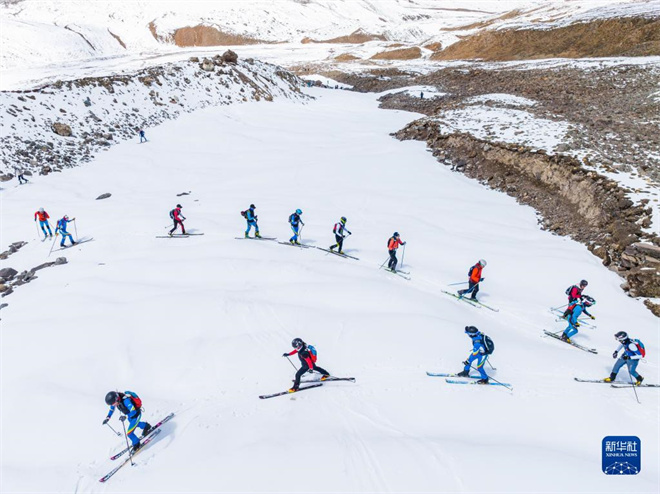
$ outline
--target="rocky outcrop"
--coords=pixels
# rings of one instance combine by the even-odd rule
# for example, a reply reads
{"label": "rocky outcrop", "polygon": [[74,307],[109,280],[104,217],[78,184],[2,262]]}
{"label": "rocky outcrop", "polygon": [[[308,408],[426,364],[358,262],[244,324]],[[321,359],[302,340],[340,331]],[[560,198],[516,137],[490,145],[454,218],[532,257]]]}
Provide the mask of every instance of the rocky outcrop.
{"label": "rocky outcrop", "polygon": [[0,259],[4,260],[24,246],[28,243],[23,241],[19,241],[13,243],[9,245],[8,249],[0,254]]}
{"label": "rocky outcrop", "polygon": [[382,35],[373,34],[366,32],[361,28],[351,33],[351,34],[323,40],[317,40],[307,37],[303,38],[300,42],[304,44],[309,43],[327,43],[350,44],[360,44],[376,40],[385,41],[386,37]]}
{"label": "rocky outcrop", "polygon": [[206,46],[246,45],[251,44],[264,43],[264,41],[255,38],[224,32],[216,27],[201,25],[190,27],[185,27],[176,29],[170,39],[179,47]]}
{"label": "rocky outcrop", "polygon": [[17,271],[11,268],[6,268],[1,271],[5,273],[2,278],[2,282],[1,297],[6,297],[14,292],[14,288],[28,283],[37,278],[36,273],[38,271],[53,266],[66,264],[68,260],[64,257],[59,257],[54,261],[41,264],[29,270],[24,271],[17,275]]}
{"label": "rocky outcrop", "polygon": [[651,220],[651,208],[646,207],[648,200],[643,200],[636,206],[627,196],[629,191],[619,186],[616,182],[583,167],[581,162],[572,157],[560,155],[549,156],[543,151],[534,151],[523,146],[483,141],[467,134],[442,134],[434,121],[422,119],[411,123],[394,135],[401,140],[425,140],[439,161],[448,166],[516,198],[520,202],[534,207],[542,216],[542,227],[560,235],[566,235],[586,244],[591,252],[601,258],[604,264],[619,273],[627,281],[621,286],[633,296],[660,297],[660,240],[657,236],[645,234],[641,226]]}
{"label": "rocky outcrop", "polygon": [[239,59],[235,52],[228,50],[221,54],[206,58],[201,65],[196,59],[153,67],[133,73],[102,77],[92,77],[69,81],[61,81],[30,91],[0,92],[0,105],[8,111],[0,113],[0,147],[3,157],[0,167],[2,179],[11,179],[14,165],[43,175],[90,161],[96,153],[124,140],[137,138],[137,129],[152,127],[182,114],[209,106],[230,104],[248,101],[271,101],[275,98],[308,99],[299,91],[303,81],[279,67],[250,59]]}
{"label": "rocky outcrop", "polygon": [[408,60],[421,58],[422,55],[419,47],[410,47],[408,48],[403,48],[391,50],[380,52],[372,56],[371,59],[376,60]]}
{"label": "rocky outcrop", "polygon": [[111,193],[104,193],[100,195],[95,199],[98,200],[102,200],[111,197]]}

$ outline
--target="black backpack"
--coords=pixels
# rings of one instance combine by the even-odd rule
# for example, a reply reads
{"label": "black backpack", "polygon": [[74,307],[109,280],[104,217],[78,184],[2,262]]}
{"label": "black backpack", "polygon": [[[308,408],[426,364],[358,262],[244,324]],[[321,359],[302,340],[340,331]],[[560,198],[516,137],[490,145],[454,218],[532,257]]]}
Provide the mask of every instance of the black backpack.
{"label": "black backpack", "polygon": [[566,295],[570,296],[571,289],[572,290],[574,287],[578,287],[576,285],[572,285],[568,287],[565,292]]}
{"label": "black backpack", "polygon": [[170,214],[170,218],[173,219],[174,219],[174,211],[176,210],[172,209],[174,210],[171,210],[169,214]]}
{"label": "black backpack", "polygon": [[243,211],[242,210],[240,214],[245,218],[247,218],[247,210]]}
{"label": "black backpack", "polygon": [[485,352],[486,355],[491,355],[494,351],[494,343],[492,339],[488,336],[484,334],[483,335],[482,342]]}

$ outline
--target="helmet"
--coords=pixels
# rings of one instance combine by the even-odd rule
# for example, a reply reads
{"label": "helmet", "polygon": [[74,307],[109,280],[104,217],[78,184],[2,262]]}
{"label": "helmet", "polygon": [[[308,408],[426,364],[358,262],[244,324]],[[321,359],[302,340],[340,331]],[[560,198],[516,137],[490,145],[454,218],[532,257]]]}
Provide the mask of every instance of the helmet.
{"label": "helmet", "polygon": [[465,329],[465,333],[469,335],[467,336],[474,337],[475,337],[479,335],[480,334],[479,329],[473,326],[466,326]]}
{"label": "helmet", "polygon": [[68,215],[64,215],[63,218],[64,219],[68,221],[69,219]]}
{"label": "helmet", "polygon": [[486,260],[482,259],[481,258],[478,262],[482,267],[486,267],[487,263]]}
{"label": "helmet", "polygon": [[178,204],[175,206],[178,208],[182,208],[182,205]]}
{"label": "helmet", "polygon": [[301,209],[297,209],[296,212],[296,214],[301,215],[303,213]]}
{"label": "helmet", "polygon": [[343,223],[346,223],[347,220],[346,217],[341,217],[340,221]]}
{"label": "helmet", "polygon": [[399,235],[399,233],[398,232],[394,232],[393,235],[393,237],[398,237]]}
{"label": "helmet", "polygon": [[105,399],[106,404],[110,406],[114,405],[119,399],[119,395],[116,391],[111,391],[106,394]]}
{"label": "helmet", "polygon": [[623,331],[619,331],[621,332],[618,332],[614,335],[616,340],[617,339],[619,342],[623,342],[628,339],[628,334],[625,332]]}
{"label": "helmet", "polygon": [[580,281],[580,286],[585,287],[588,285],[588,281],[583,279],[583,280]]}
{"label": "helmet", "polygon": [[44,211],[45,213],[44,208],[39,208],[39,212],[42,213],[44,213]]}
{"label": "helmet", "polygon": [[304,344],[303,340],[299,338],[296,338],[292,340],[292,347],[298,349],[304,346]]}
{"label": "helmet", "polygon": [[250,209],[254,209],[257,207],[253,204],[251,204],[250,207]]}

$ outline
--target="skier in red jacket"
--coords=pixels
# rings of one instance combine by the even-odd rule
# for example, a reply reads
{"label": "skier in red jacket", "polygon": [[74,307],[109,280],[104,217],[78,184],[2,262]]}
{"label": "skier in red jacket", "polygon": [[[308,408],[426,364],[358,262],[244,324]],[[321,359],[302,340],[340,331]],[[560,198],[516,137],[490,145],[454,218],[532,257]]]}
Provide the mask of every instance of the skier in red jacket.
{"label": "skier in red jacket", "polygon": [[182,215],[181,211],[182,207],[180,204],[177,204],[175,209],[170,212],[170,216],[174,223],[174,227],[170,230],[169,234],[171,237],[179,225],[181,226],[182,234],[186,235],[185,228],[183,222],[186,218]]}
{"label": "skier in red jacket", "polygon": [[292,342],[293,351],[283,354],[282,357],[287,357],[297,353],[302,365],[300,369],[296,373],[293,387],[288,391],[291,393],[296,392],[299,388],[301,378],[304,373],[316,371],[322,374],[321,380],[324,380],[330,377],[330,373],[316,365],[316,351],[313,346],[306,344],[301,338],[295,338]]}

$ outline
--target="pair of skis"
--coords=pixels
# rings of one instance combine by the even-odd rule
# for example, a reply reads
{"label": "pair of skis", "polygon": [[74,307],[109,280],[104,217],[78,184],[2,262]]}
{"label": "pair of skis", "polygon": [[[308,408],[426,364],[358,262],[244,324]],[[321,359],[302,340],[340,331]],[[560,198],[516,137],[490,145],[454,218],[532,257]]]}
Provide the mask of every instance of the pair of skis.
{"label": "pair of skis", "polygon": [[95,239],[92,237],[83,237],[82,239],[78,240],[75,244],[71,245],[67,245],[63,247],[61,247],[57,249],[53,249],[52,252],[62,251],[63,250],[68,249],[72,247],[76,247],[78,245],[89,242],[89,241],[93,241]]}
{"label": "pair of skis", "polygon": [[450,296],[458,300],[463,301],[477,308],[483,307],[488,309],[494,312],[499,312],[499,309],[495,308],[484,303],[478,300],[466,297],[461,296],[455,293],[450,292],[445,290],[441,290],[441,292]]}
{"label": "pair of skis", "polygon": [[[344,381],[355,382],[355,378],[351,377],[343,378],[331,376],[322,382],[313,382],[307,386],[300,387],[295,391],[285,391],[271,394],[261,395],[258,397],[261,399],[267,399],[279,396],[294,394],[303,391],[316,388],[323,386],[324,383],[329,382]],[[306,385],[306,382],[301,383]]]}
{"label": "pair of skis", "polygon": [[184,234],[176,234],[161,236],[156,236],[156,238],[188,238],[189,236],[193,236],[204,235],[204,233],[188,233]]}
{"label": "pair of skis", "polygon": [[609,383],[601,379],[600,380],[584,379],[579,378],[575,377],[574,380],[578,382],[589,383],[593,383],[610,384],[614,388],[620,388],[643,387],[651,387],[656,388],[660,387],[660,384],[644,384],[636,385],[630,382],[626,383],[621,381]]}
{"label": "pair of skis", "polygon": [[[140,442],[141,447],[135,452],[131,454],[121,462],[113,469],[100,479],[99,482],[103,483],[108,480],[124,466],[131,461],[133,457],[145,449],[148,444],[154,440],[156,436],[162,432],[161,426],[170,420],[174,417],[174,413],[170,413],[170,414],[153,426],[149,432]],[[109,458],[114,461],[128,452],[133,446],[125,448]]]}
{"label": "pair of skis", "polygon": [[560,334],[554,333],[547,330],[543,330],[545,336],[549,336],[574,347],[579,349],[590,353],[597,354],[597,350],[594,348],[589,348],[571,341],[570,342],[562,339]]}
{"label": "pair of skis", "polygon": [[[446,377],[445,382],[452,384],[475,385],[484,385],[503,386],[512,389],[512,385],[511,384],[495,381],[490,381],[486,384],[481,384],[476,381],[482,378],[479,376],[458,376],[458,374],[452,373],[432,373],[427,371],[426,374],[430,377]],[[465,380],[457,380],[452,378],[467,379]]]}
{"label": "pair of skis", "polygon": [[407,272],[399,270],[395,270],[388,268],[383,268],[386,272],[397,275],[407,280],[411,280],[410,273],[411,272]]}

